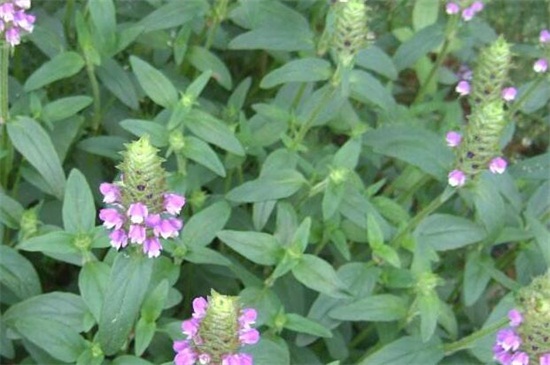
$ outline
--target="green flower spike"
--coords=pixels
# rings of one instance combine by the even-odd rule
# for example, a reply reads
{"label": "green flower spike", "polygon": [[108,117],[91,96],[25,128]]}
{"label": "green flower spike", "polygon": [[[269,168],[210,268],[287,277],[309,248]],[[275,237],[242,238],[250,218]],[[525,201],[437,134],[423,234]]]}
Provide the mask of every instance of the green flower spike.
{"label": "green flower spike", "polygon": [[354,59],[358,51],[366,45],[368,32],[368,21],[369,9],[363,0],[340,0],[333,5],[335,10],[334,32],[332,42],[332,47],[337,56],[339,63],[346,67],[353,65]]}

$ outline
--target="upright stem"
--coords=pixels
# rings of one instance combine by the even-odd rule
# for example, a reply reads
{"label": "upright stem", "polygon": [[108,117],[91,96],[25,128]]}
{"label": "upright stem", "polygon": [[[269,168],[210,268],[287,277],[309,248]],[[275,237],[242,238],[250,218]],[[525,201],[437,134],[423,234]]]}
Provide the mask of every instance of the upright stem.
{"label": "upright stem", "polygon": [[9,103],[8,74],[10,47],[6,42],[0,42],[0,152],[5,153],[0,164],[0,185],[7,189],[9,171],[10,173],[13,157],[13,150],[7,132],[7,123],[9,119]]}
{"label": "upright stem", "polygon": [[499,321],[493,324],[479,330],[475,332],[470,335],[450,344],[446,344],[443,346],[446,357],[460,350],[466,349],[472,346],[475,342],[488,335],[494,332],[503,326],[508,322],[508,318],[504,318]]}
{"label": "upright stem", "polygon": [[95,75],[94,66],[91,60],[86,56],[86,68],[91,87],[92,87],[93,103],[93,110],[94,108],[92,124],[94,134],[98,133],[101,122],[101,99],[99,87],[96,76]]}

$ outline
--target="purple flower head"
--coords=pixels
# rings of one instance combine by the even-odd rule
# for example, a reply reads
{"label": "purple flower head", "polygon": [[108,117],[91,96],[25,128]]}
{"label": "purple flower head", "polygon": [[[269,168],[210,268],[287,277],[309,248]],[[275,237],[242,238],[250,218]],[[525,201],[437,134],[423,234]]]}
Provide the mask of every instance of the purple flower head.
{"label": "purple flower head", "polygon": [[457,14],[460,10],[460,6],[457,4],[453,2],[450,2],[446,4],[446,13],[450,15],[452,15]]}
{"label": "purple flower head", "polygon": [[168,193],[164,195],[164,210],[165,208],[168,213],[175,215],[179,214],[186,201],[184,197],[177,194],[169,193]]}
{"label": "purple flower head", "polygon": [[198,332],[200,321],[199,319],[195,318],[191,318],[182,322],[181,329],[182,327],[182,332],[190,338],[194,337]]}
{"label": "purple flower head", "polygon": [[155,228],[161,222],[161,218],[159,214],[149,214],[145,220],[145,224],[150,228]]}
{"label": "purple flower head", "polygon": [[550,32],[548,29],[544,29],[540,31],[539,39],[540,43],[549,43],[550,41]]}
{"label": "purple flower head", "polygon": [[483,2],[481,1],[474,1],[476,2],[472,3],[471,7],[475,14],[483,10],[484,6]]}
{"label": "purple flower head", "polygon": [[130,225],[128,236],[129,236],[131,242],[134,243],[142,244],[146,239],[146,230],[144,226],[137,224],[133,224],[135,225]]}
{"label": "purple flower head", "polygon": [[22,10],[18,11],[14,14],[14,19],[13,21],[15,25],[28,32],[32,32],[34,28],[35,16],[28,14],[24,14],[26,13]]}
{"label": "purple flower head", "polygon": [[513,309],[508,312],[508,317],[510,321],[510,326],[515,327],[519,326],[522,322],[523,321],[523,317],[521,313],[517,309]]}
{"label": "purple flower head", "polygon": [[497,345],[500,345],[504,351],[516,351],[519,347],[521,343],[521,338],[517,335],[513,329],[509,328],[501,329],[497,334]]}
{"label": "purple flower head", "polygon": [[120,190],[115,184],[105,183],[101,183],[99,189],[101,193],[104,197],[103,202],[109,204],[115,203],[120,201]]}
{"label": "purple flower head", "polygon": [[9,22],[13,21],[14,18],[15,8],[11,2],[6,2],[2,4],[0,4],[0,19],[4,20],[5,22]]}
{"label": "purple flower head", "polygon": [[509,365],[510,362],[512,357],[512,353],[505,350],[500,345],[496,344],[493,347],[493,359],[500,363],[501,364],[505,365]]}
{"label": "purple flower head", "polygon": [[450,186],[456,187],[460,187],[464,185],[466,181],[466,176],[463,171],[457,170],[455,169],[448,174],[448,182]]}
{"label": "purple flower head", "polygon": [[191,348],[187,348],[177,353],[174,360],[175,365],[194,365],[197,359],[197,355]]}
{"label": "purple flower head", "polygon": [[451,131],[446,134],[446,141],[448,146],[451,147],[455,147],[459,146],[462,140],[462,137],[460,133],[453,131]]}
{"label": "purple flower head", "polygon": [[502,98],[506,101],[513,101],[516,97],[517,93],[517,89],[514,87],[506,87],[508,88],[504,88],[501,93]]}
{"label": "purple flower head", "polygon": [[3,20],[0,19],[0,32],[3,32],[5,28],[5,24],[4,24]]}
{"label": "purple flower head", "polygon": [[143,252],[148,255],[149,259],[150,258],[161,256],[160,255],[162,248],[160,242],[157,237],[150,237],[146,238],[143,244]]}
{"label": "purple flower head", "polygon": [[127,212],[127,216],[130,217],[131,222],[134,223],[142,223],[148,215],[148,210],[147,206],[139,202],[138,203],[134,203],[130,205]]}
{"label": "purple flower head", "polygon": [[491,160],[489,165],[489,169],[492,173],[499,174],[503,174],[507,167],[507,161],[501,157],[496,157]]}
{"label": "purple flower head", "polygon": [[181,222],[175,218],[173,220],[169,219],[161,219],[159,223],[154,226],[154,234],[157,236],[162,236],[165,240],[172,237],[176,237],[179,235],[179,231],[178,227],[181,228],[181,224],[177,225],[176,226],[177,222]]}
{"label": "purple flower head", "polygon": [[255,329],[250,329],[242,331],[239,335],[239,340],[241,344],[255,344],[259,341],[260,337],[260,336],[259,332]]}
{"label": "purple flower head", "polygon": [[473,7],[471,6],[464,9],[463,8],[462,15],[462,19],[465,21],[470,21],[474,17],[476,13]]}
{"label": "purple flower head", "polygon": [[20,44],[20,34],[19,30],[15,27],[13,27],[8,29],[5,33],[5,40],[13,47]]}
{"label": "purple flower head", "polygon": [[194,309],[193,315],[192,313],[193,318],[202,319],[206,315],[206,311],[208,307],[208,303],[206,299],[202,297],[198,297],[193,300],[193,311]]}
{"label": "purple flower head", "polygon": [[255,309],[251,308],[246,308],[241,311],[241,314],[239,320],[240,328],[243,329],[247,329],[251,328],[251,325],[255,324],[255,323],[257,316],[257,312]]}
{"label": "purple flower head", "polygon": [[238,353],[240,354],[225,355],[222,359],[222,365],[253,365],[253,360],[251,355],[244,353]]}
{"label": "purple flower head", "polygon": [[100,209],[99,218],[104,222],[103,224],[106,228],[110,229],[114,227],[117,229],[120,229],[124,222],[124,218],[117,209],[110,208]]}
{"label": "purple flower head", "polygon": [[455,91],[461,95],[462,96],[468,95],[470,92],[470,83],[464,79],[457,84]]}
{"label": "purple flower head", "polygon": [[124,229],[114,229],[109,236],[110,240],[111,246],[117,249],[123,248],[127,246],[128,242],[128,237]]}
{"label": "purple flower head", "polygon": [[14,2],[16,6],[22,9],[29,9],[31,6],[31,0],[15,0]]}
{"label": "purple flower head", "polygon": [[550,365],[550,353],[545,353],[547,354],[542,355],[539,360],[540,364],[538,365]]}
{"label": "purple flower head", "polygon": [[174,340],[173,347],[174,351],[179,352],[189,348],[190,347],[189,342],[188,340],[176,340],[175,342]]}
{"label": "purple flower head", "polygon": [[533,66],[533,70],[538,73],[543,73],[547,71],[548,67],[548,63],[546,59],[542,58],[535,62]]}
{"label": "purple flower head", "polygon": [[510,365],[528,365],[529,363],[529,355],[524,352],[516,352],[516,353],[512,355],[512,357],[510,361]]}

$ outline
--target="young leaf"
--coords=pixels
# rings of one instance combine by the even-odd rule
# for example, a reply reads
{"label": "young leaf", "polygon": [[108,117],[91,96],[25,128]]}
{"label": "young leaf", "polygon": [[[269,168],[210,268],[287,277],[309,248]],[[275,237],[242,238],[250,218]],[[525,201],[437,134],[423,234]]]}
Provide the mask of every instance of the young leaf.
{"label": "young leaf", "polygon": [[329,316],[336,319],[347,321],[392,321],[399,320],[405,317],[407,313],[407,306],[405,301],[400,297],[389,294],[381,294],[377,295],[372,295],[362,299],[357,300],[348,304],[341,305],[330,311]]}
{"label": "young leaf", "polygon": [[139,83],[147,95],[157,104],[166,108],[170,108],[176,104],[178,100],[178,96],[177,91],[169,79],[161,72],[146,62],[135,56],[130,56],[130,61],[133,71],[137,78]]}
{"label": "young leaf", "polygon": [[311,319],[292,313],[288,313],[290,314],[286,314],[286,321],[284,327],[293,331],[312,335],[320,337],[328,338],[332,337],[332,332],[322,325]]}
{"label": "young leaf", "polygon": [[62,120],[70,117],[76,114],[91,104],[93,100],[90,96],[81,95],[83,96],[73,96],[59,99],[45,105],[43,111],[42,110],[44,120],[50,122],[54,122]]}
{"label": "young leaf", "polygon": [[196,46],[194,46],[189,49],[188,60],[194,67],[203,72],[208,71],[212,71],[212,78],[216,80],[221,86],[228,90],[232,90],[232,80],[231,75],[226,65],[213,53],[204,48]]}
{"label": "young leaf", "polygon": [[253,262],[262,265],[275,265],[277,262],[281,252],[280,244],[277,241],[273,236],[265,233],[253,232],[245,232],[225,230],[217,234],[218,238],[228,245],[228,246]]}
{"label": "young leaf", "polygon": [[349,298],[349,293],[347,287],[339,278],[331,265],[325,261],[315,256],[308,254],[304,254],[299,262],[292,270],[294,277],[304,285],[314,290],[328,295],[335,298]]}
{"label": "young leaf", "polygon": [[41,293],[41,287],[39,278],[37,273],[31,262],[12,248],[5,245],[0,245],[0,271],[3,275],[0,275],[0,282],[4,288],[10,291],[18,298],[22,300],[35,296]]}
{"label": "young leaf", "polygon": [[77,52],[64,52],[59,54],[49,61],[45,63],[28,78],[24,86],[25,93],[38,89],[55,81],[62,79],[67,78],[76,74],[84,67],[85,63],[82,57]]}
{"label": "young leaf", "polygon": [[139,108],[139,103],[136,89],[129,76],[127,71],[122,68],[115,60],[109,58],[107,59],[103,59],[100,66],[95,69],[98,77],[102,84],[104,86],[123,103],[130,108],[136,110]]}
{"label": "young leaf", "polygon": [[191,132],[205,141],[213,144],[227,151],[240,156],[244,156],[245,154],[243,147],[232,131],[221,121],[210,114],[197,109],[191,112],[185,122],[185,124]]}
{"label": "young leaf", "polygon": [[200,164],[222,177],[226,177],[226,174],[224,166],[213,149],[206,143],[199,139],[191,136],[187,136],[189,137],[185,137],[185,142],[183,152],[184,156]]}
{"label": "young leaf", "polygon": [[65,186],[65,176],[60,161],[49,136],[39,124],[31,118],[21,117],[16,120],[7,124],[7,128],[10,139],[15,147],[43,177],[49,188],[59,199],[63,198]]}
{"label": "young leaf", "polygon": [[67,232],[74,233],[86,232],[92,229],[95,225],[96,211],[92,193],[85,177],[79,170],[73,169],[69,175],[65,192],[62,211],[64,227]]}
{"label": "young leaf", "polygon": [[220,201],[202,210],[198,213],[193,215],[185,224],[185,228],[181,231],[180,239],[184,245],[191,247],[203,247],[209,244],[215,238],[217,233],[224,227],[230,216],[231,212],[230,206],[224,201]]}
{"label": "young leaf", "polygon": [[254,202],[271,200],[275,200],[288,197],[297,192],[304,185],[304,179],[301,174],[294,170],[285,169],[280,171],[272,176],[262,177],[245,183],[231,190],[226,196],[226,199],[237,202]]}
{"label": "young leaf", "polygon": [[291,82],[310,82],[327,80],[331,75],[331,66],[329,62],[323,59],[315,58],[304,58],[302,59],[297,59],[286,63],[281,67],[272,71],[263,78],[260,84],[260,87],[265,88],[271,88],[280,84]]}
{"label": "young leaf", "polygon": [[16,228],[18,227],[24,210],[20,203],[13,199],[7,195],[0,191],[0,222],[10,228]]}
{"label": "young leaf", "polygon": [[109,266],[102,262],[87,262],[82,268],[79,275],[78,284],[81,296],[97,322],[100,320],[100,315],[105,295],[106,287],[109,280]]}

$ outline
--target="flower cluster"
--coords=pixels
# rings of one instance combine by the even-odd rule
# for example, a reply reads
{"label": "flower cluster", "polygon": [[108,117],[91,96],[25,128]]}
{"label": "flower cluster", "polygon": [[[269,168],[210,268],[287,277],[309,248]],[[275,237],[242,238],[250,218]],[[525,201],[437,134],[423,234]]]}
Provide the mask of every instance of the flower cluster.
{"label": "flower cluster", "polygon": [[446,5],[446,13],[450,15],[461,14],[462,19],[465,21],[469,21],[473,19],[475,15],[483,10],[484,6],[483,1],[475,1],[465,7],[461,7],[457,2],[448,2]]}
{"label": "flower cluster", "polygon": [[[455,87],[455,91],[461,96],[466,96],[470,94],[472,89],[471,83],[472,77],[472,72],[465,66],[461,66],[457,74],[460,80]],[[517,89],[514,87],[506,87],[501,90],[500,97],[506,102],[510,102],[516,99],[517,93]]]}
{"label": "flower cluster", "polygon": [[102,183],[99,188],[107,207],[100,211],[99,216],[106,228],[112,230],[109,236],[111,245],[117,249],[125,248],[129,243],[141,245],[144,253],[150,257],[158,257],[162,249],[160,238],[167,239],[178,236],[183,224],[177,217],[185,203],[185,198],[177,194],[166,192],[164,181],[164,171],[160,165],[162,160],[156,155],[156,149],[151,146],[147,137],[142,137],[141,139],[128,145],[125,153],[123,162],[119,167],[122,172],[122,179],[114,183]]}
{"label": "flower cluster", "polygon": [[193,302],[193,311],[192,318],[182,322],[182,331],[188,338],[184,340],[176,340],[172,346],[177,353],[174,360],[176,365],[210,364],[215,365],[253,365],[253,359],[250,354],[239,352],[240,346],[254,344],[259,341],[260,335],[258,331],[252,327],[256,320],[257,314],[256,310],[251,308],[241,308],[238,301],[239,298],[222,295],[212,290],[208,300],[202,297],[195,298]]}
{"label": "flower cluster", "polygon": [[20,44],[22,34],[32,32],[34,27],[35,16],[25,13],[25,10],[29,9],[31,5],[31,0],[12,0],[10,1],[6,1],[0,4],[0,33],[3,33],[5,41],[13,47]]}
{"label": "flower cluster", "polygon": [[547,29],[543,29],[540,33],[539,37],[539,41],[541,46],[546,52],[546,56],[537,60],[533,66],[534,71],[538,73],[545,73],[548,69],[548,57],[549,57],[548,53],[550,50],[550,31]]}

